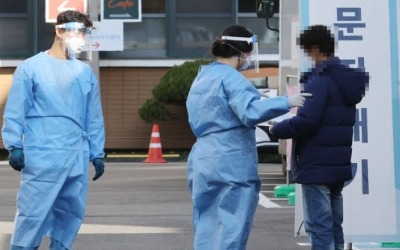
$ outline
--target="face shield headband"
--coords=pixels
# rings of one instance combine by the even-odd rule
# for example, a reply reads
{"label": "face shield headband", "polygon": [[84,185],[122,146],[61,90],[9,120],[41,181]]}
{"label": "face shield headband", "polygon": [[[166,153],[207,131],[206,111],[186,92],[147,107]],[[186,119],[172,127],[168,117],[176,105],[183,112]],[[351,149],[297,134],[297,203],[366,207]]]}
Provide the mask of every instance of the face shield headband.
{"label": "face shield headband", "polygon": [[92,27],[87,27],[83,24],[85,23],[75,22],[69,22],[67,23],[55,25],[55,28],[58,29],[63,29],[67,31],[79,32],[86,35],[87,34],[91,34]]}
{"label": "face shield headband", "polygon": [[240,41],[247,42],[248,44],[252,43],[253,44],[253,48],[251,56],[252,60],[254,63],[255,70],[258,74],[259,73],[259,69],[258,50],[258,39],[257,35],[253,35],[252,37],[244,37],[226,36],[222,36],[221,39],[222,40],[236,41]]}

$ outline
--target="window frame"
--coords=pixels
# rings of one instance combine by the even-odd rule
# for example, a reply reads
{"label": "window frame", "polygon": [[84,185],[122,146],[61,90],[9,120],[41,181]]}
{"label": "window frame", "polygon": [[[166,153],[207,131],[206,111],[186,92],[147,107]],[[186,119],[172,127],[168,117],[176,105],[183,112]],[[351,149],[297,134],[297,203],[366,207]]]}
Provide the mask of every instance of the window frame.
{"label": "window frame", "polygon": [[[99,52],[100,60],[116,60],[120,59],[127,60],[138,60],[142,59],[155,60],[160,60],[198,58],[212,57],[208,51],[210,44],[205,47],[182,48],[175,40],[178,30],[176,27],[180,18],[204,19],[211,18],[223,18],[224,21],[228,19],[230,23],[240,24],[240,19],[247,18],[257,18],[256,13],[244,12],[239,12],[239,0],[232,1],[232,8],[223,13],[177,13],[177,8],[178,0],[165,0],[165,13],[142,13],[142,19],[163,19],[165,34],[165,47],[161,48],[145,48],[134,50],[125,49],[124,51],[109,51]],[[46,26],[44,10],[45,10],[45,0],[39,0],[37,1],[27,1],[27,14],[7,13],[0,13],[0,16],[5,16],[13,18],[17,16],[21,18],[26,18],[27,26],[27,44],[26,48],[13,50],[0,48],[0,59],[22,59],[30,57],[36,54],[40,51],[47,49],[53,41],[44,41],[44,35],[46,30],[46,40],[48,39],[49,31]],[[279,54],[279,47],[276,53]]]}

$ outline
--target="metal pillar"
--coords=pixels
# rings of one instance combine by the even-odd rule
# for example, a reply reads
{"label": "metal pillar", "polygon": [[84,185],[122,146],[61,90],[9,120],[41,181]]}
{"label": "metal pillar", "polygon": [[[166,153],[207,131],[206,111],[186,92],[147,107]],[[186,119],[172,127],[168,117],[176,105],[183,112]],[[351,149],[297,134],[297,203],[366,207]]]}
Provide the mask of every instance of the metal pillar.
{"label": "metal pillar", "polygon": [[[99,12],[99,8],[100,4],[98,0],[88,0],[88,11],[89,17],[91,21],[98,21]],[[92,67],[94,74],[95,74],[98,81],[100,83],[99,64],[99,55],[98,51],[92,51],[91,55],[91,59],[90,66]],[[91,46],[90,43],[89,46]]]}

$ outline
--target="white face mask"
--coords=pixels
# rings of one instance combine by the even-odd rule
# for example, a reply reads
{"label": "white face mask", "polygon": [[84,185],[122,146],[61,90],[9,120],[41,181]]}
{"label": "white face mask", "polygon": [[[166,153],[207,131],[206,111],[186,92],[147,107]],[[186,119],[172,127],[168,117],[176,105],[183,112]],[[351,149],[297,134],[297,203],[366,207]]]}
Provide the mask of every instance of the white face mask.
{"label": "white face mask", "polygon": [[244,70],[249,69],[247,68],[251,65],[251,61],[252,61],[250,56],[246,57],[246,59],[240,58],[241,60],[245,60],[245,62],[241,67],[239,70]]}
{"label": "white face mask", "polygon": [[81,53],[85,44],[85,42],[84,38],[80,37],[67,37],[65,40],[66,46],[67,44],[68,52],[71,53],[75,53],[73,54]]}

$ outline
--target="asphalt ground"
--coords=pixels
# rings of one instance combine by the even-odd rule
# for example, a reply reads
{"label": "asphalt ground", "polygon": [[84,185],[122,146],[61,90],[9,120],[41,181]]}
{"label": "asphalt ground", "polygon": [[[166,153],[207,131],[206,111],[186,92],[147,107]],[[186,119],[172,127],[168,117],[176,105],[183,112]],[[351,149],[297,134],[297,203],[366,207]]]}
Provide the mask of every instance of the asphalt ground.
{"label": "asphalt ground", "polygon": [[[105,175],[96,182],[90,181],[89,185],[88,202],[85,220],[75,241],[73,249],[78,250],[117,250],[121,249],[168,250],[178,250],[193,249],[192,245],[193,239],[191,198],[187,188],[186,162],[170,162],[163,164],[146,164],[138,162],[107,162]],[[285,184],[285,179],[281,173],[281,168],[279,164],[260,164],[259,171],[263,184],[261,192],[260,204],[257,209],[247,249],[254,250],[296,250],[309,249],[309,247],[298,245],[305,242],[305,237],[295,237],[294,218],[294,207],[288,204],[288,200],[284,198],[274,199],[273,188],[279,184]],[[12,230],[15,211],[15,197],[18,191],[19,179],[19,173],[12,170],[5,161],[0,163],[0,250],[8,249]],[[39,250],[48,249],[48,239],[45,237]],[[90,174],[94,174],[93,167]]]}

